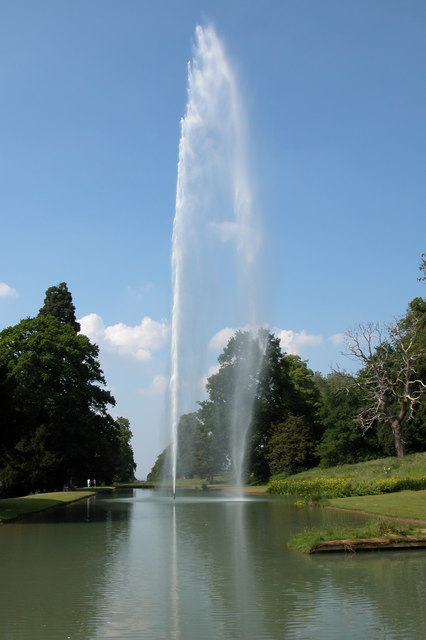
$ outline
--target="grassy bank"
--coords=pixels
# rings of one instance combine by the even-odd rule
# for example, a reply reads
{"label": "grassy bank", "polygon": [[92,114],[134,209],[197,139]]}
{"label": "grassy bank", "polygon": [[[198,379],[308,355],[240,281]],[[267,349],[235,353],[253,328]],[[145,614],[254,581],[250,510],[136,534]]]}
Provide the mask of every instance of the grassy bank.
{"label": "grassy bank", "polygon": [[[392,457],[383,458],[354,464],[348,464],[327,468],[316,467],[290,477],[304,479],[329,478],[362,479],[382,479],[397,476],[411,478],[419,478],[426,475],[426,452],[407,455],[402,458]],[[285,475],[275,475],[272,480],[286,479]]]}
{"label": "grassy bank", "polygon": [[37,512],[64,504],[70,503],[87,497],[95,493],[89,490],[83,490],[81,491],[55,492],[50,493],[36,494],[14,498],[9,498],[0,500],[0,523],[6,522],[28,514]]}
{"label": "grassy bank", "polygon": [[115,482],[114,487],[118,489],[131,488],[135,488],[150,489],[155,488],[155,484],[153,482],[141,481],[134,481],[132,482],[120,483],[116,483]]}
{"label": "grassy bank", "polygon": [[[354,510],[377,516],[415,521],[418,529],[426,525],[426,453],[408,455],[403,459],[387,458],[350,465],[346,465],[325,469],[314,469],[286,478],[274,477],[267,488],[271,494],[294,496],[299,504],[318,502],[327,507]],[[380,538],[379,546],[388,543],[398,544],[400,537],[413,534],[413,529],[406,525],[392,524],[382,520],[369,523],[366,527],[347,530],[335,529],[327,531],[309,530],[299,533],[290,540],[289,547],[309,554],[320,545],[333,541],[341,541],[341,547],[350,546],[350,541]],[[365,543],[374,546],[374,541]]]}
{"label": "grassy bank", "polygon": [[387,458],[350,465],[346,465],[325,469],[317,468],[285,478],[277,476],[272,479],[268,486],[268,491],[273,494],[280,495],[292,495],[303,502],[316,501],[354,496],[378,495],[407,490],[417,491],[426,489],[426,453],[408,455],[404,458]]}
{"label": "grassy bank", "polygon": [[327,500],[327,505],[337,508],[362,511],[368,513],[372,513],[383,516],[418,520],[426,523],[426,490],[420,491],[404,491],[382,495],[371,495],[342,498],[335,498]]}

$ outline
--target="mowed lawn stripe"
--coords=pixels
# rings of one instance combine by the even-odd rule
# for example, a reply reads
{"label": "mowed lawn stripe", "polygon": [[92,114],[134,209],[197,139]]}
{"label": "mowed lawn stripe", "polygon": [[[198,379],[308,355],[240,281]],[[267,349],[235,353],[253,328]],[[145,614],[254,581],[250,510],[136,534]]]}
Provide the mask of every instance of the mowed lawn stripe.
{"label": "mowed lawn stripe", "polygon": [[380,495],[370,495],[328,499],[327,503],[332,507],[363,511],[379,515],[404,518],[415,519],[426,521],[426,490],[420,490],[418,491],[403,491]]}

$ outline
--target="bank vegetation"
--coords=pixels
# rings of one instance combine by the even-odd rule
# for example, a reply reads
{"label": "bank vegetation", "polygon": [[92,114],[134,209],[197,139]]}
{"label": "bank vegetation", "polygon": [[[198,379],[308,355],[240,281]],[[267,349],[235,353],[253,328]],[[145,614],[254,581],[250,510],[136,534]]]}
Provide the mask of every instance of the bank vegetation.
{"label": "bank vegetation", "polygon": [[[369,323],[349,329],[344,338],[345,352],[356,371],[333,370],[327,375],[312,371],[305,360],[283,351],[279,337],[267,329],[256,331],[237,331],[219,356],[217,371],[207,379],[205,400],[201,400],[196,411],[181,416],[178,426],[177,449],[177,478],[202,478],[211,485],[215,477],[234,473],[237,465],[234,459],[233,435],[235,422],[241,421],[241,405],[249,418],[249,426],[245,440],[240,447],[245,449],[244,467],[246,484],[263,484],[278,476],[285,478],[312,468],[322,469],[389,457],[403,460],[407,455],[426,451],[426,301],[418,296],[410,302],[404,316],[384,325]],[[331,483],[329,492],[344,495],[353,492],[411,489],[410,481],[398,474],[399,481],[392,480],[390,472],[380,485],[375,477],[368,485],[338,482]],[[153,482],[171,476],[170,446],[160,453],[147,479]],[[424,281],[426,272],[424,255],[420,269]],[[250,399],[245,403],[238,403],[236,397]],[[252,409],[251,415],[247,410],[248,403]]]}

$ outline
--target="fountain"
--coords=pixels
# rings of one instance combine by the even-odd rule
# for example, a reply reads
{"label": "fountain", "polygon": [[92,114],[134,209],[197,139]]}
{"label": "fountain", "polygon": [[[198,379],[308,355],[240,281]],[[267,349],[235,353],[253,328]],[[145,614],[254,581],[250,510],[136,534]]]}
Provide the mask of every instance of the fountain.
{"label": "fountain", "polygon": [[[188,65],[187,103],[185,116],[181,120],[175,212],[172,240],[172,313],[170,399],[172,492],[176,495],[177,437],[179,417],[198,400],[207,344],[212,335],[224,326],[251,327],[256,326],[255,263],[260,237],[253,210],[246,151],[245,119],[235,76],[223,46],[212,27],[197,26],[193,60]],[[251,400],[246,393],[235,399],[234,408],[233,463],[237,482],[241,483],[245,441],[251,418]]]}

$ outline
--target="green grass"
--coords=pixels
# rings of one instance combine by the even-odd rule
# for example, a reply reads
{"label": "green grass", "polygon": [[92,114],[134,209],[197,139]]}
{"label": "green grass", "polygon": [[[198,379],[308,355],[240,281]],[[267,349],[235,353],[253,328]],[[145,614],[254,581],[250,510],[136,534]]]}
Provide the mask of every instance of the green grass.
{"label": "green grass", "polygon": [[305,553],[309,553],[312,549],[320,543],[333,540],[355,540],[393,536],[401,536],[414,535],[422,532],[420,529],[405,525],[401,525],[383,520],[376,520],[369,523],[361,528],[336,528],[325,530],[306,530],[292,537],[288,543],[288,548]]}
{"label": "green grass", "polygon": [[79,492],[100,493],[111,493],[115,491],[116,487],[113,485],[98,485],[100,486],[92,487],[88,487],[84,486],[75,488],[77,489],[75,490]]}
{"label": "green grass", "polygon": [[268,491],[273,494],[282,495],[294,495],[300,500],[306,502],[313,501],[317,502],[329,498],[337,498],[391,493],[406,490],[419,490],[426,489],[426,453],[408,455],[404,459],[388,458],[350,465],[344,465],[327,469],[317,468],[288,477],[276,476],[271,480],[268,486]]}
{"label": "green grass", "polygon": [[404,491],[381,495],[371,495],[341,498],[333,498],[328,500],[328,505],[339,508],[364,511],[380,515],[410,519],[417,519],[426,521],[426,490],[420,491]]}
{"label": "green grass", "polygon": [[149,489],[155,487],[155,483],[151,482],[143,481],[136,481],[138,480],[131,482],[122,482],[114,483],[114,488],[122,489],[127,488],[145,488]]}
{"label": "green grass", "polygon": [[0,523],[12,520],[24,515],[37,512],[60,505],[76,501],[87,497],[95,492],[87,490],[82,491],[56,492],[40,494],[35,494],[22,497],[4,499],[0,500]]}
{"label": "green grass", "polygon": [[[215,476],[212,484],[208,483],[205,478],[198,477],[183,479],[178,479],[176,485],[177,491],[181,490],[196,491],[218,491],[226,493],[231,493],[236,490],[231,475],[224,475],[222,476]],[[244,485],[243,490],[244,494],[249,495],[262,495],[267,493],[267,485]],[[161,486],[160,482],[157,486]]]}
{"label": "green grass", "polygon": [[[421,453],[411,454],[402,458],[392,457],[372,460],[355,464],[348,464],[327,468],[323,468],[319,467],[302,472],[290,477],[301,479],[334,478],[341,478],[359,480],[374,480],[392,477],[419,478],[426,475],[426,452]],[[289,479],[283,474],[278,474],[271,479]]]}
{"label": "green grass", "polygon": [[401,458],[387,458],[350,465],[344,465],[326,469],[317,468],[285,478],[275,476],[268,486],[268,492],[280,495],[292,495],[296,497],[298,505],[319,502],[337,508],[356,510],[383,516],[426,521],[426,453],[417,453]]}

